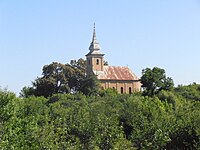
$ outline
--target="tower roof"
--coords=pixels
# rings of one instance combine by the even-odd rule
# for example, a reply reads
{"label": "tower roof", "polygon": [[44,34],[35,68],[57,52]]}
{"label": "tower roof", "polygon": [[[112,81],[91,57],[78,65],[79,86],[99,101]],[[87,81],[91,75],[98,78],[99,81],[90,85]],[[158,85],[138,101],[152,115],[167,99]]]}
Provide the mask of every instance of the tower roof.
{"label": "tower roof", "polygon": [[95,51],[99,51],[100,50],[100,46],[97,40],[96,35],[95,26],[95,22],[94,24],[93,31],[93,35],[91,45],[90,43],[89,49],[91,52]]}

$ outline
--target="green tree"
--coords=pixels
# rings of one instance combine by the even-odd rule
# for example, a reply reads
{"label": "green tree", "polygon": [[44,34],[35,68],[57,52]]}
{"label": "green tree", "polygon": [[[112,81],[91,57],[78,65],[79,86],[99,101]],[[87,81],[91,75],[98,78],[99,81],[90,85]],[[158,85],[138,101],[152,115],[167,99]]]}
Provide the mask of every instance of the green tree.
{"label": "green tree", "polygon": [[86,74],[86,61],[82,59],[78,59],[80,60],[72,60],[71,59],[70,64],[63,64],[56,62],[44,66],[42,72],[42,77],[38,77],[35,81],[32,82],[32,86],[30,87],[24,87],[20,93],[21,98],[22,97],[27,97],[31,95],[48,97],[58,93],[64,94],[69,93],[83,92],[86,95],[94,95],[98,93],[99,89],[99,82],[96,76],[91,76],[87,77]]}
{"label": "green tree", "polygon": [[88,77],[81,81],[80,92],[81,92],[86,95],[94,95],[98,94],[99,90],[99,85],[100,85],[99,81],[95,75],[92,75]]}
{"label": "green tree", "polygon": [[144,89],[143,94],[144,95],[152,96],[158,93],[159,91],[164,90],[171,90],[173,88],[174,84],[172,78],[168,77],[166,77],[165,70],[157,67],[152,68],[154,69],[147,68],[143,70],[142,69],[142,74],[141,81],[143,89]]}
{"label": "green tree", "polygon": [[179,85],[179,86],[175,88],[175,92],[179,95],[180,95],[188,100],[193,100],[200,101],[200,85],[195,83],[185,86],[183,86]]}
{"label": "green tree", "polygon": [[83,59],[81,58],[77,60],[72,60],[70,61],[70,65],[83,71],[86,72],[86,61]]}
{"label": "green tree", "polygon": [[[174,90],[170,91],[163,90],[153,97],[143,96],[138,94],[126,95],[117,94],[112,89],[108,89],[98,96],[86,96],[80,93],[70,94],[56,94],[49,98],[31,96],[27,98],[18,98],[12,93],[0,90],[0,149],[102,149],[106,150],[111,149],[151,149],[155,150],[166,149],[200,149],[200,102],[196,100],[193,101],[180,95],[179,91]],[[199,86],[195,85],[191,87],[199,91]]]}
{"label": "green tree", "polygon": [[32,87],[24,87],[21,92],[20,95],[22,97],[27,97],[31,95],[47,97],[57,93],[73,93],[79,90],[80,88],[81,81],[86,78],[85,67],[86,69],[85,62],[83,59],[79,59],[78,61],[74,60],[71,61],[70,64],[63,64],[56,62],[44,66],[42,72],[42,77],[38,77],[35,81],[32,82]]}
{"label": "green tree", "polygon": [[26,98],[31,95],[34,95],[35,89],[33,87],[29,87],[25,86],[26,87],[23,87],[20,93],[19,92],[20,97]]}

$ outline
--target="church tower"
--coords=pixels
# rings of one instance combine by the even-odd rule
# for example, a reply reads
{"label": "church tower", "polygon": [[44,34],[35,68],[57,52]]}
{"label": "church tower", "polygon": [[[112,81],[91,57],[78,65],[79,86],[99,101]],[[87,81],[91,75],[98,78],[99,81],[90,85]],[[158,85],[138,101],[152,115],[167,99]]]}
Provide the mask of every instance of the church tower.
{"label": "church tower", "polygon": [[95,25],[94,23],[93,34],[92,41],[89,47],[90,52],[86,55],[87,67],[87,75],[97,74],[97,72],[102,71],[103,71],[104,64],[103,57],[105,55],[100,52],[100,47],[96,37]]}

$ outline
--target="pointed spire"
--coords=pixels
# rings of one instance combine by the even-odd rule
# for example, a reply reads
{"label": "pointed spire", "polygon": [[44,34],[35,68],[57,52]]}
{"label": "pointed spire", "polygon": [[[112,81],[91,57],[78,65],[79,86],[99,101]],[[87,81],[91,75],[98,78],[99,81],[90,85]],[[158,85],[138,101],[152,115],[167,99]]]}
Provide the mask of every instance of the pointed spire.
{"label": "pointed spire", "polygon": [[95,24],[94,22],[93,32],[93,36],[92,41],[97,41],[96,37]]}
{"label": "pointed spire", "polygon": [[93,33],[92,41],[89,48],[90,51],[99,50],[100,50],[100,47],[96,37],[95,24],[94,22]]}

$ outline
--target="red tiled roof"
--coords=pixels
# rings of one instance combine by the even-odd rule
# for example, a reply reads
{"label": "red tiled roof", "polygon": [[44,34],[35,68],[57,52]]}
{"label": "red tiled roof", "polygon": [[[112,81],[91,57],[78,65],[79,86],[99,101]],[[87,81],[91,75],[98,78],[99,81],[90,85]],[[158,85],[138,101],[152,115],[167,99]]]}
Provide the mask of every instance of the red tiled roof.
{"label": "red tiled roof", "polygon": [[104,66],[104,70],[100,72],[96,72],[98,79],[107,80],[138,80],[137,76],[134,74],[132,72],[128,67],[111,66]]}

